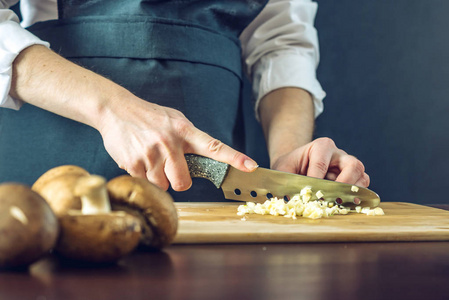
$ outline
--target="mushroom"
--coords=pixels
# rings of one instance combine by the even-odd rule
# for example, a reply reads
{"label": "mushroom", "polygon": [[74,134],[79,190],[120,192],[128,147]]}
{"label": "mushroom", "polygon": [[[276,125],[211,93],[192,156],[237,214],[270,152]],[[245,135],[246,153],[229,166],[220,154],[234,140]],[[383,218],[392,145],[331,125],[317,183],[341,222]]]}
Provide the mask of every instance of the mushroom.
{"label": "mushroom", "polygon": [[13,268],[26,266],[36,261],[51,250],[55,246],[59,232],[59,228],[57,219],[50,207],[42,197],[28,186],[17,183],[4,183],[0,185],[0,268]]}
{"label": "mushroom", "polygon": [[50,205],[55,214],[59,216],[66,214],[69,209],[81,209],[81,202],[78,196],[75,195],[74,190],[76,184],[79,178],[91,175],[87,171],[80,167],[72,165],[63,165],[49,170],[39,177],[33,185],[32,189],[40,194]]}
{"label": "mushroom", "polygon": [[176,234],[178,225],[178,218],[176,209],[171,195],[145,179],[132,177],[128,175],[122,175],[111,180],[107,183],[107,187],[111,204],[113,210],[125,211],[140,218],[142,226],[142,238],[139,244],[151,248],[160,249],[169,245],[173,240]]}
{"label": "mushroom", "polygon": [[112,263],[133,251],[137,246],[141,237],[141,228],[139,219],[132,215],[122,212],[112,212],[106,189],[106,181],[103,177],[95,175],[79,177],[74,188],[74,195],[81,200],[81,210],[69,209],[66,213],[59,216],[61,231],[60,237],[57,245],[55,249],[57,253],[66,258],[96,263]]}
{"label": "mushroom", "polygon": [[64,165],[56,167],[55,167],[47,171],[43,174],[36,180],[32,186],[32,189],[35,191],[40,192],[43,186],[44,186],[49,182],[50,182],[55,178],[59,176],[64,175],[85,176],[90,175],[89,172],[82,168],[78,166],[74,165]]}

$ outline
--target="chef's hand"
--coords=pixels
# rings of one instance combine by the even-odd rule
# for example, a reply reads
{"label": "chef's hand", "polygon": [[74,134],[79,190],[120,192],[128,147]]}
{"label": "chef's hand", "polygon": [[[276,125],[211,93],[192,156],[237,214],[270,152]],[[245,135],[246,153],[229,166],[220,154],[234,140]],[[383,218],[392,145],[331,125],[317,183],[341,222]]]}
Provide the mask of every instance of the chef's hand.
{"label": "chef's hand", "polygon": [[102,136],[107,151],[119,166],[133,176],[144,177],[166,190],[171,183],[173,189],[179,191],[188,189],[191,184],[191,179],[183,153],[194,153],[227,163],[242,171],[253,171],[256,167],[256,163],[245,155],[233,149],[196,128],[178,111],[147,102],[135,96],[124,88],[101,76],[85,69],[63,58],[44,46],[33,45],[20,52],[13,64],[13,75],[10,93],[15,98],[62,116],[88,125],[98,130]]}
{"label": "chef's hand", "polygon": [[279,170],[308,176],[333,180],[365,187],[369,186],[369,177],[365,172],[364,166],[361,161],[338,148],[330,138],[320,138],[312,141],[314,125],[314,109],[312,97],[307,91],[297,88],[280,88],[268,94],[261,100],[259,109],[261,122],[267,142],[269,151],[271,168]]}
{"label": "chef's hand", "polygon": [[319,138],[280,157],[272,162],[272,168],[277,170],[299,174],[319,178],[323,178],[356,185],[368,188],[370,181],[369,175],[365,173],[365,168],[362,162],[355,157],[336,147],[332,139],[326,138]]}
{"label": "chef's hand", "polygon": [[99,130],[102,135],[107,151],[120,167],[128,172],[131,176],[146,178],[166,191],[170,185],[175,191],[183,191],[188,189],[192,183],[184,153],[192,153],[204,156],[227,163],[243,171],[253,171],[258,165],[247,156],[237,151],[198,129],[179,111],[144,101],[127,92],[119,97],[125,98],[126,106],[117,106],[113,103],[110,107],[111,111],[107,114]]}

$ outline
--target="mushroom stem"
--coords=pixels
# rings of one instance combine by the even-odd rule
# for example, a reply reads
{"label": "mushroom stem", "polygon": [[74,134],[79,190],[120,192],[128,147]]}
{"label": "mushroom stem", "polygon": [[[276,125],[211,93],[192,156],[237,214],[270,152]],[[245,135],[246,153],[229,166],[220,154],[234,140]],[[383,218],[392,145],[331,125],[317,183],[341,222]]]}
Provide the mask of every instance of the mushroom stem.
{"label": "mushroom stem", "polygon": [[81,211],[83,215],[92,214],[107,213],[111,211],[110,203],[106,187],[106,181],[103,177],[96,175],[91,175],[82,177],[77,181],[74,192],[81,199],[82,209]]}

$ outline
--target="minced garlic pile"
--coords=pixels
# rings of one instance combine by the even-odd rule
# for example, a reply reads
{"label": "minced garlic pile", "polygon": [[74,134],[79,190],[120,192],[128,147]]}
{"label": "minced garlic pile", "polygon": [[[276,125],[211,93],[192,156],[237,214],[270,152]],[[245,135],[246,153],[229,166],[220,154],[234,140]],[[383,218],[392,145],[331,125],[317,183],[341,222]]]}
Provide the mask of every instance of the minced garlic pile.
{"label": "minced garlic pile", "polygon": [[[246,205],[239,205],[237,215],[254,214],[282,216],[295,219],[299,216],[307,218],[316,219],[324,217],[328,217],[339,214],[344,215],[350,212],[363,213],[370,216],[379,215],[384,215],[383,210],[379,207],[373,209],[366,207],[357,206],[354,211],[339,205],[335,205],[330,202],[322,200],[311,200],[313,195],[312,189],[310,187],[306,187],[301,190],[300,194],[295,195],[290,201],[285,202],[284,199],[272,198],[262,203],[247,202]],[[324,195],[320,190],[315,195],[317,199],[321,199]],[[242,220],[246,220],[244,217]]]}

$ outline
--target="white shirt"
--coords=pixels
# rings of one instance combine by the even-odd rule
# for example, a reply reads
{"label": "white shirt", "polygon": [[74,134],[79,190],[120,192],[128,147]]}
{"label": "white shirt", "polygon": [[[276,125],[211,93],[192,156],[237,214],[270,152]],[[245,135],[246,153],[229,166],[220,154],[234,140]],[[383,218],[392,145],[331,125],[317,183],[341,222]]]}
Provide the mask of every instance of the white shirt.
{"label": "white shirt", "polygon": [[[256,101],[255,109],[256,113],[261,98],[269,92],[282,87],[297,87],[307,90],[313,97],[316,117],[324,110],[322,101],[325,95],[316,77],[316,70],[319,60],[318,36],[313,24],[318,4],[309,0],[270,0],[265,8],[241,34],[242,52],[245,71],[252,80],[254,97]],[[40,21],[58,19],[57,6],[57,0],[21,0],[20,7],[23,21],[19,25],[19,19],[15,13],[8,9],[19,0],[0,0],[0,107],[19,109],[22,103],[9,95],[12,73],[12,64],[17,55],[28,46],[39,44],[49,47],[48,43],[39,39],[24,28]]]}

